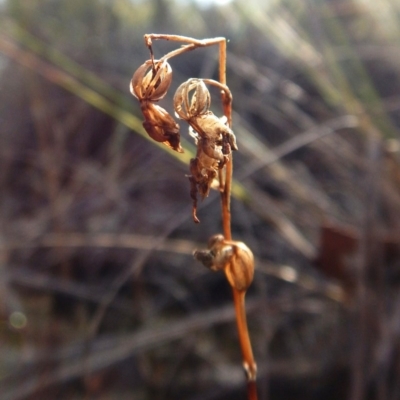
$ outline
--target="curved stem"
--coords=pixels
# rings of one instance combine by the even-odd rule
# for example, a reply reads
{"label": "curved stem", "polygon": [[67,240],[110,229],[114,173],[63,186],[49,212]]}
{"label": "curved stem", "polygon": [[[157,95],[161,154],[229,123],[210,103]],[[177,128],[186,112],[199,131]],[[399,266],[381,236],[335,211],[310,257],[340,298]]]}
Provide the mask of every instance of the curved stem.
{"label": "curved stem", "polygon": [[[151,55],[153,59],[152,40],[161,40],[174,41],[186,43],[190,44],[181,47],[168,53],[158,60],[163,61],[200,47],[208,47],[216,44],[220,44],[220,49],[222,44],[224,44],[226,49],[226,39],[222,37],[218,37],[209,39],[198,40],[191,38],[183,36],[178,35],[158,34],[145,34],[144,38],[146,46],[149,48]],[[225,79],[224,82],[220,82],[225,84]]]}
{"label": "curved stem", "polygon": [[220,43],[226,43],[226,39],[223,37],[218,37],[207,39],[202,39],[200,40],[189,37],[179,35],[161,34],[145,34],[144,37],[146,46],[151,46],[151,40],[159,40],[176,41],[185,43],[194,44],[198,47],[202,47],[214,45]]}

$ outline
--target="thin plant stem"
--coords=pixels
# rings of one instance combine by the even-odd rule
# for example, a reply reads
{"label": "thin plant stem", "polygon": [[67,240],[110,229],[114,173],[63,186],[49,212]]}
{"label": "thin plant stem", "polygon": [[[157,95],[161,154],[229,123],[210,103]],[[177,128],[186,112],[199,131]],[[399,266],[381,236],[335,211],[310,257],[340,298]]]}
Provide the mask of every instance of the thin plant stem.
{"label": "thin plant stem", "polygon": [[[226,47],[226,38],[220,37],[209,39],[198,40],[191,38],[183,36],[176,35],[154,34],[145,34],[144,37],[146,46],[149,48],[152,59],[153,57],[152,44],[152,40],[159,40],[161,39],[169,41],[176,41],[186,43],[190,43],[187,45],[172,51],[168,53],[159,59],[160,62],[164,61],[168,59],[182,54],[200,47],[208,47],[217,44],[225,43],[225,49]],[[222,82],[220,82],[225,84],[225,80]],[[220,75],[221,77],[221,70]]]}
{"label": "thin plant stem", "polygon": [[[161,40],[159,39],[170,41],[176,41],[186,43],[188,43],[197,47],[204,47],[222,43],[226,43],[226,39],[223,37],[219,37],[199,40],[189,37],[179,35],[161,34],[148,34],[144,35],[146,46],[148,39],[153,40]],[[225,47],[226,49],[226,44]]]}
{"label": "thin plant stem", "polygon": [[224,236],[226,240],[232,240],[231,227],[231,213],[230,206],[231,186],[232,182],[233,162],[232,154],[231,154],[226,164],[225,169],[225,176],[223,190],[221,194],[222,217],[222,221]]}
{"label": "thin plant stem", "polygon": [[[245,308],[245,297],[246,291],[240,291],[233,287],[232,289],[239,339],[243,360],[243,366],[245,370],[247,381],[247,388],[248,400],[258,400],[256,382],[256,377],[257,367],[254,358],[247,324],[247,320]],[[223,188],[221,195],[222,221],[224,236],[226,240],[232,240],[231,225],[231,214],[230,205],[231,189],[233,169],[233,157],[231,152],[225,167],[225,176]],[[219,79],[222,85],[226,85],[226,40],[220,43],[219,54]],[[228,92],[222,89],[221,95],[224,113],[227,119],[229,127],[233,124],[231,118],[232,110],[232,96],[228,96]]]}
{"label": "thin plant stem", "polygon": [[245,291],[240,291],[236,289],[233,289],[233,295],[236,317],[239,334],[239,338],[242,352],[243,360],[243,364],[246,374],[248,382],[255,381],[257,369],[253,354],[252,349],[250,338],[248,332],[247,322],[245,308]]}

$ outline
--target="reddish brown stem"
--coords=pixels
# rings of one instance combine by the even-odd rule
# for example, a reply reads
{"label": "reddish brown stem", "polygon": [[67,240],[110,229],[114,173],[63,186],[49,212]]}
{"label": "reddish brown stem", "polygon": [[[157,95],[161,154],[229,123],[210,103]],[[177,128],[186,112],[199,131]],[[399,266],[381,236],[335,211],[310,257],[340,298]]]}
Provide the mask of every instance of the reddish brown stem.
{"label": "reddish brown stem", "polygon": [[144,37],[146,45],[149,49],[152,57],[153,57],[152,44],[152,40],[159,40],[161,39],[169,41],[174,41],[186,43],[190,43],[177,49],[170,52],[163,56],[159,61],[163,61],[176,56],[195,49],[199,47],[206,47],[211,46],[216,44],[220,44],[220,48],[224,42],[226,49],[226,39],[222,37],[218,37],[210,39],[197,40],[192,38],[187,37],[178,35],[154,34],[146,34]]}
{"label": "reddish brown stem", "polygon": [[231,185],[232,179],[233,163],[232,154],[230,154],[229,158],[225,166],[225,170],[224,189],[221,195],[222,219],[223,230],[225,239],[228,240],[232,240],[231,227],[231,214],[230,205]]}
{"label": "reddish brown stem", "polygon": [[245,291],[239,291],[233,288],[233,296],[235,308],[236,318],[243,360],[243,366],[245,370],[248,383],[255,382],[256,378],[257,368],[254,358],[253,354],[249,335],[248,331],[246,315],[245,308]]}
{"label": "reddish brown stem", "polygon": [[[247,382],[247,386],[248,400],[258,400],[256,380],[257,367],[254,359],[247,323],[245,307],[245,291],[239,291],[233,287],[233,297],[238,331],[239,339],[243,360],[243,366],[246,374]],[[230,206],[231,188],[233,168],[233,158],[231,153],[225,167],[224,189],[221,195],[222,217],[222,221],[224,236],[226,240],[232,240],[231,227],[231,215]],[[219,77],[221,85],[226,85],[226,41],[220,43],[219,60],[220,66]],[[231,118],[232,104],[232,95],[226,90],[221,90],[221,95],[224,113],[227,118],[228,124],[231,128],[232,122]]]}

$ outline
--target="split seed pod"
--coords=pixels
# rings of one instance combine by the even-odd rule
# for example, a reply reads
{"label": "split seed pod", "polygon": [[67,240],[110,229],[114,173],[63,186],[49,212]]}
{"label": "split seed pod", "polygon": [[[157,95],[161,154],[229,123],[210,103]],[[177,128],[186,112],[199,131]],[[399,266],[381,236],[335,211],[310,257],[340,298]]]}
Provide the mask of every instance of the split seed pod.
{"label": "split seed pod", "polygon": [[254,258],[250,249],[242,242],[225,240],[224,235],[218,234],[211,237],[208,244],[208,250],[196,250],[193,254],[195,259],[199,261],[205,266],[213,271],[224,270],[225,274],[230,285],[238,291],[246,291],[252,282],[254,275]]}
{"label": "split seed pod", "polygon": [[176,112],[180,118],[187,121],[191,119],[208,113],[211,101],[209,90],[201,79],[192,78],[181,84],[176,91],[174,97],[174,107]]}
{"label": "split seed pod", "polygon": [[155,61],[153,66],[152,60],[148,60],[138,68],[133,75],[130,86],[131,93],[141,101],[145,100],[152,101],[157,101],[163,98],[166,94],[172,81],[172,69],[169,63],[165,61],[161,63]]}
{"label": "split seed pod", "polygon": [[[193,220],[198,224],[197,211],[197,196],[199,193],[202,199],[208,196],[211,186],[218,175],[218,171],[223,168],[229,158],[232,150],[237,150],[236,139],[234,134],[226,122],[226,117],[219,118],[210,111],[211,98],[209,90],[203,80],[195,78],[191,78],[179,86],[174,95],[174,106],[176,114],[179,118],[185,120],[190,126],[189,133],[195,139],[195,143],[197,148],[196,157],[190,160],[190,173],[189,177],[190,185],[190,193],[193,203]],[[230,90],[226,87],[226,91]]]}
{"label": "split seed pod", "polygon": [[167,61],[160,62],[156,61],[148,60],[137,69],[133,75],[130,85],[130,91],[140,102],[142,112],[145,118],[143,126],[150,137],[154,140],[162,143],[176,151],[182,153],[183,151],[180,144],[180,139],[179,126],[167,111],[154,103],[165,97],[172,81],[172,69]]}

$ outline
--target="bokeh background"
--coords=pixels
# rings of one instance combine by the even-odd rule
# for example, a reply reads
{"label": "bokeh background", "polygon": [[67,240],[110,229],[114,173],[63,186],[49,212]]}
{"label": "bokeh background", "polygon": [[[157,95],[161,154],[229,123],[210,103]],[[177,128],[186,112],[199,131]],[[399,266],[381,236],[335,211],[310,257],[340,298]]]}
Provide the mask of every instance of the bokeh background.
{"label": "bokeh background", "polygon": [[[234,190],[232,202],[233,237],[246,243],[256,255],[256,277],[247,295],[248,323],[259,370],[259,399],[279,400],[302,399],[400,400],[400,162],[399,155],[400,101],[400,1],[391,0],[243,0],[221,1],[155,0],[1,0],[0,9],[0,399],[78,399],[191,400],[246,399],[246,394],[230,289],[222,274],[212,273],[193,260],[192,250],[205,247],[209,236],[222,231],[218,192],[212,192],[199,208],[200,226],[192,223],[187,164],[194,149],[185,124],[181,123],[185,155],[176,155],[149,141],[142,127],[139,103],[129,94],[129,82],[135,69],[150,57],[142,37],[146,33],[180,34],[201,39],[224,35],[228,40],[227,82],[233,94],[233,127],[239,147],[234,159]],[[207,47],[171,60],[174,78],[170,91],[160,104],[172,113],[172,96],[177,86],[189,77],[217,77],[217,49]],[[156,58],[177,47],[177,43],[155,42]],[[213,94],[213,110],[222,113],[217,94]]]}

